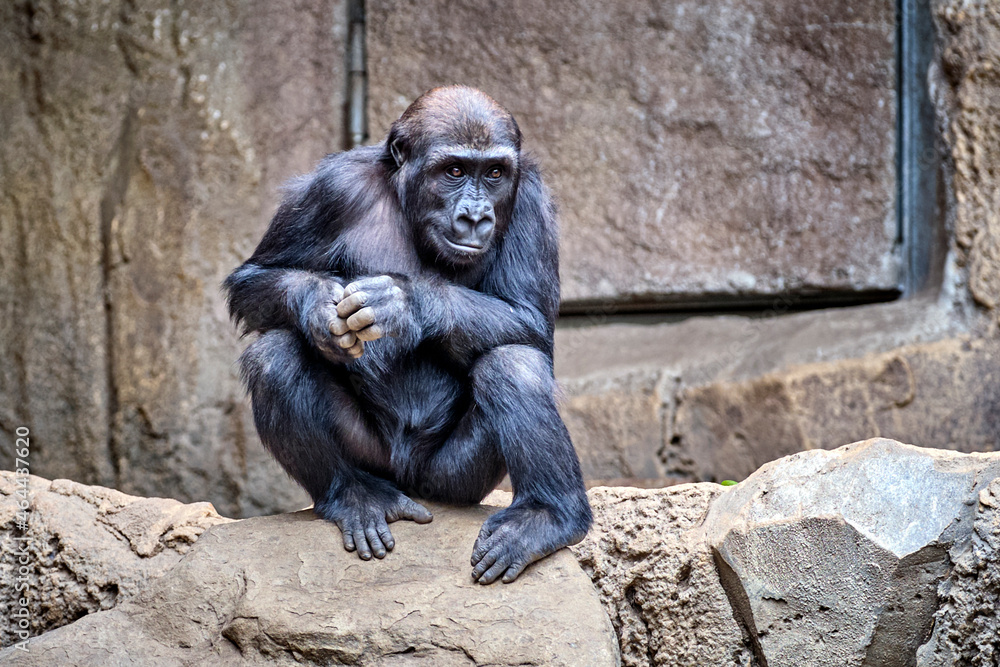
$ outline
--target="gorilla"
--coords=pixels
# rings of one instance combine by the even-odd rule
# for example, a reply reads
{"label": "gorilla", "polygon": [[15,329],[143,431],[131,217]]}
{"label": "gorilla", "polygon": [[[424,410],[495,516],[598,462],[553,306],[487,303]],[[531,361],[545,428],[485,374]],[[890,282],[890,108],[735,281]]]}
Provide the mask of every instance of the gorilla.
{"label": "gorilla", "polygon": [[576,453],[556,407],[553,368],[553,331],[559,303],[557,223],[554,208],[535,161],[521,150],[522,135],[512,115],[482,91],[453,85],[424,93],[394,122],[384,142],[325,157],[314,172],[293,182],[253,255],[224,281],[230,314],[246,333],[260,334],[240,358],[241,373],[251,399],[255,424],[264,445],[289,474],[313,497],[315,513],[339,526],[345,548],[365,559],[385,557],[395,544],[387,524],[402,519],[428,523],[432,515],[412,497],[454,504],[477,504],[509,473],[514,502],[485,521],[472,550],[472,579],[484,584],[513,581],[530,563],[582,539],[593,521]]}

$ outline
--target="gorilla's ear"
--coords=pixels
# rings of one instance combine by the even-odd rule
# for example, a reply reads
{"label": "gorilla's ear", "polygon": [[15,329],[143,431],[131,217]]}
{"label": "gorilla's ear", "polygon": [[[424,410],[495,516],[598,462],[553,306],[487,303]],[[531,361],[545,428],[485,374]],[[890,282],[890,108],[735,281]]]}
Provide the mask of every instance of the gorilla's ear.
{"label": "gorilla's ear", "polygon": [[407,157],[407,143],[404,131],[400,128],[398,122],[391,127],[386,140],[386,149],[396,169],[401,168]]}
{"label": "gorilla's ear", "polygon": [[397,168],[400,168],[403,164],[405,160],[401,139],[397,137],[391,137],[388,145],[388,149]]}

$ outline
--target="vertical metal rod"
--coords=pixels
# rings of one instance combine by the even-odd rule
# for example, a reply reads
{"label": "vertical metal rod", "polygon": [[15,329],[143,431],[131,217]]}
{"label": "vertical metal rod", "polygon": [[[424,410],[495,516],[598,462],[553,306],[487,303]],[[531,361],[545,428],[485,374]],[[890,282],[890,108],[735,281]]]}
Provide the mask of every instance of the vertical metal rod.
{"label": "vertical metal rod", "polygon": [[348,93],[347,110],[349,147],[352,148],[363,144],[368,139],[367,105],[367,78],[365,40],[365,9],[364,0],[348,0],[348,16],[349,20],[348,37]]}
{"label": "vertical metal rod", "polygon": [[935,46],[935,29],[929,0],[899,0],[897,12],[897,51],[898,139],[897,143],[898,215],[898,230],[904,266],[903,287],[904,296],[910,296],[933,284],[940,270],[941,242],[939,238],[942,224],[939,196],[940,168],[945,157],[943,144],[938,140],[935,107],[929,91],[928,73]]}

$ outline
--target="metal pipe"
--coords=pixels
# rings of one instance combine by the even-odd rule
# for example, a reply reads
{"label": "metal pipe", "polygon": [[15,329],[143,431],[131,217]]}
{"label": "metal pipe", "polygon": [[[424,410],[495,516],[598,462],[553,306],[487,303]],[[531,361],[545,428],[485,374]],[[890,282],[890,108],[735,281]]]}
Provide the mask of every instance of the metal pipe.
{"label": "metal pipe", "polygon": [[348,0],[349,21],[348,36],[348,85],[347,118],[349,144],[350,148],[362,145],[368,138],[367,105],[367,78],[365,40],[365,11],[364,0]]}

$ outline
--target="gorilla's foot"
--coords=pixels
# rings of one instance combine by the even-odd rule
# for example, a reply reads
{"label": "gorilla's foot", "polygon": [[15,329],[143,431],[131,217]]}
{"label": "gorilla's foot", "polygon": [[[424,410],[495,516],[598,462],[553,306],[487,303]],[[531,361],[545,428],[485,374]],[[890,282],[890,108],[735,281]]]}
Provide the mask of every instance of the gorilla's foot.
{"label": "gorilla's foot", "polygon": [[374,556],[381,559],[394,548],[394,539],[388,527],[388,523],[404,519],[422,523],[429,523],[433,517],[426,508],[410,499],[385,481],[378,485],[355,483],[338,488],[324,501],[316,504],[314,511],[320,516],[336,524],[342,533],[344,547],[348,551],[356,551],[361,559],[369,560]]}
{"label": "gorilla's foot", "polygon": [[493,515],[484,523],[475,543],[471,563],[473,567],[472,578],[482,584],[490,584],[502,576],[503,583],[509,583],[515,580],[528,565],[564,547],[579,543],[586,534],[590,517],[572,518],[557,518],[554,512],[548,509],[520,507],[513,505]]}

